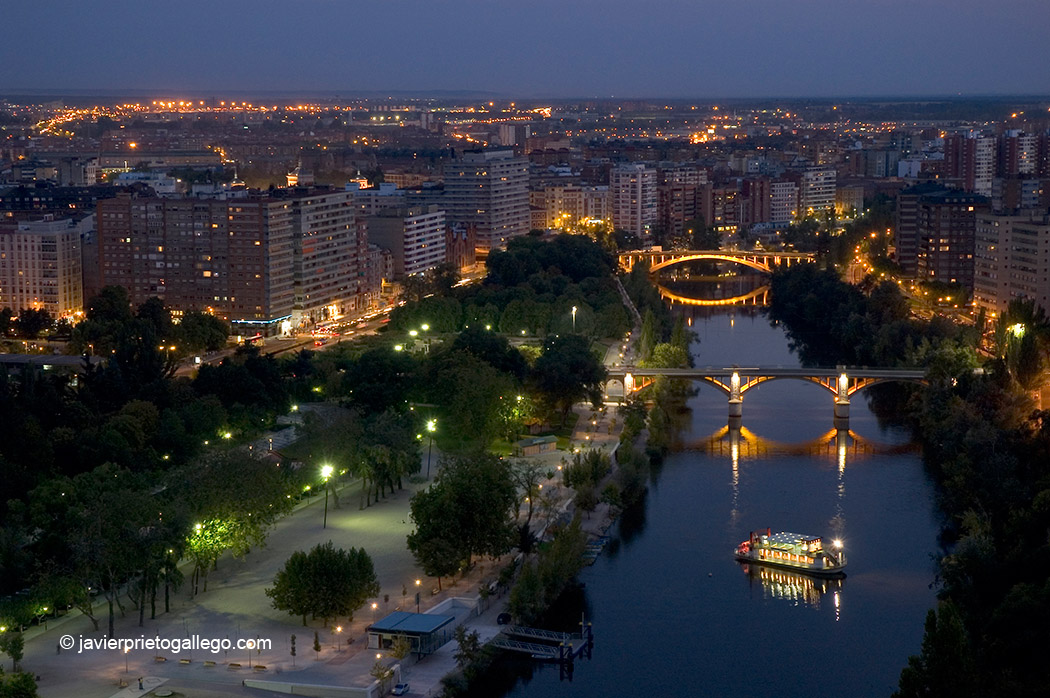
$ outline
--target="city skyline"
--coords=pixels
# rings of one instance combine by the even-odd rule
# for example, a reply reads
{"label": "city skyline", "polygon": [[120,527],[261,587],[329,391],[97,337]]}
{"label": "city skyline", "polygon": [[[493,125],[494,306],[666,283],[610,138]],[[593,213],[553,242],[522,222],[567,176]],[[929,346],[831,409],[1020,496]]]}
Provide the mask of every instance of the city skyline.
{"label": "city skyline", "polygon": [[136,7],[128,3],[40,3],[12,0],[5,9],[8,26],[17,28],[0,49],[0,91],[147,91],[396,92],[480,92],[524,98],[612,97],[723,98],[1030,94],[1050,92],[1050,77],[1039,69],[1050,59],[1050,47],[1041,38],[1041,28],[1050,24],[1050,5],[1014,0],[1002,2],[878,0],[874,2],[801,0],[790,5],[759,0],[748,5],[664,0],[637,8],[635,3],[582,0],[567,6],[542,0],[525,6],[470,0],[429,3],[412,0],[368,6],[330,0],[291,4],[270,2],[207,4],[194,0],[171,6]]}

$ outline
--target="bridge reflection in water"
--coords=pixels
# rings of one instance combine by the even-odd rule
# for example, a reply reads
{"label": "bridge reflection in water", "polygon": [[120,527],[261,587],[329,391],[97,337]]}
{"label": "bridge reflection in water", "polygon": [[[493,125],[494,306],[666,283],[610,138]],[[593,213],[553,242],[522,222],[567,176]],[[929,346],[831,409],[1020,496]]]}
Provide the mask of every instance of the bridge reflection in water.
{"label": "bridge reflection in water", "polygon": [[704,299],[681,295],[663,285],[657,284],[656,287],[661,297],[673,304],[696,306],[717,307],[740,305],[768,306],[770,286],[766,283],[745,293],[727,298],[710,298]]}
{"label": "bridge reflection in water", "polygon": [[832,429],[811,440],[795,443],[783,443],[761,437],[744,426],[727,425],[712,434],[684,443],[682,449],[703,451],[712,455],[730,456],[735,466],[740,458],[756,458],[778,455],[810,456],[834,460],[844,469],[847,459],[858,459],[871,455],[882,455],[913,452],[918,448],[912,444],[890,445],[869,441],[849,429]]}

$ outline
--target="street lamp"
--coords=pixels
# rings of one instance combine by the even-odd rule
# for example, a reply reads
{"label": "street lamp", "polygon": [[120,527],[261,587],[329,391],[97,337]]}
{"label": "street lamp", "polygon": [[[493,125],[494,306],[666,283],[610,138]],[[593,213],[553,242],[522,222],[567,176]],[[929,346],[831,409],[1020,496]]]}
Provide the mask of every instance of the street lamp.
{"label": "street lamp", "polygon": [[421,580],[416,578],[415,582],[416,590],[416,594],[417,614],[420,613],[420,594]]}
{"label": "street lamp", "polygon": [[324,513],[323,528],[326,528],[327,521],[328,501],[328,496],[329,492],[328,483],[333,471],[333,467],[330,465],[324,465],[321,469],[321,474],[325,484],[325,504]]}
{"label": "street lamp", "polygon": [[375,601],[371,604],[371,608],[373,612],[373,623],[377,622],[376,621],[376,614],[378,605]]}
{"label": "street lamp", "polygon": [[427,460],[427,478],[429,478],[430,470],[430,466],[434,432],[436,431],[436,419],[431,419],[426,422],[426,427],[429,433],[428,459]]}
{"label": "street lamp", "polygon": [[128,654],[130,650],[130,648],[129,647],[125,647],[124,651],[125,657],[125,673],[127,674],[129,670],[128,669]]}
{"label": "street lamp", "polygon": [[572,306],[571,313],[572,311],[572,321],[573,331],[575,334],[576,328],[576,318],[577,308],[576,306]]}

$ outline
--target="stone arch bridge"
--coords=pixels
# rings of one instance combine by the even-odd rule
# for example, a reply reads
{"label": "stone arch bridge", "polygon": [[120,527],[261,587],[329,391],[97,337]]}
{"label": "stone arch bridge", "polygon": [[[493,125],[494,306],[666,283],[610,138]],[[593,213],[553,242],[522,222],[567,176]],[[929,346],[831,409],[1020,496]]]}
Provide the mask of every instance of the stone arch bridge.
{"label": "stone arch bridge", "polygon": [[711,367],[668,369],[621,366],[609,370],[605,386],[606,397],[613,400],[623,398],[653,382],[659,376],[703,381],[713,386],[728,397],[728,410],[730,419],[742,417],[743,397],[745,393],[767,381],[782,379],[802,380],[819,385],[833,395],[835,419],[848,421],[850,398],[856,393],[873,385],[888,382],[907,382],[928,385],[924,369],[873,369],[861,367],[812,368],[760,367]]}

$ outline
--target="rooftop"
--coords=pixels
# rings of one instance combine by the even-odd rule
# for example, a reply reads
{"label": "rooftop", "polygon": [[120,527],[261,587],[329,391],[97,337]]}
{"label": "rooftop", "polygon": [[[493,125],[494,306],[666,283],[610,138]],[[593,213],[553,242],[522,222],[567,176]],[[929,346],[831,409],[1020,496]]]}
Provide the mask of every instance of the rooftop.
{"label": "rooftop", "polygon": [[368,627],[369,632],[421,635],[432,633],[447,625],[455,620],[455,616],[450,616],[396,611]]}

